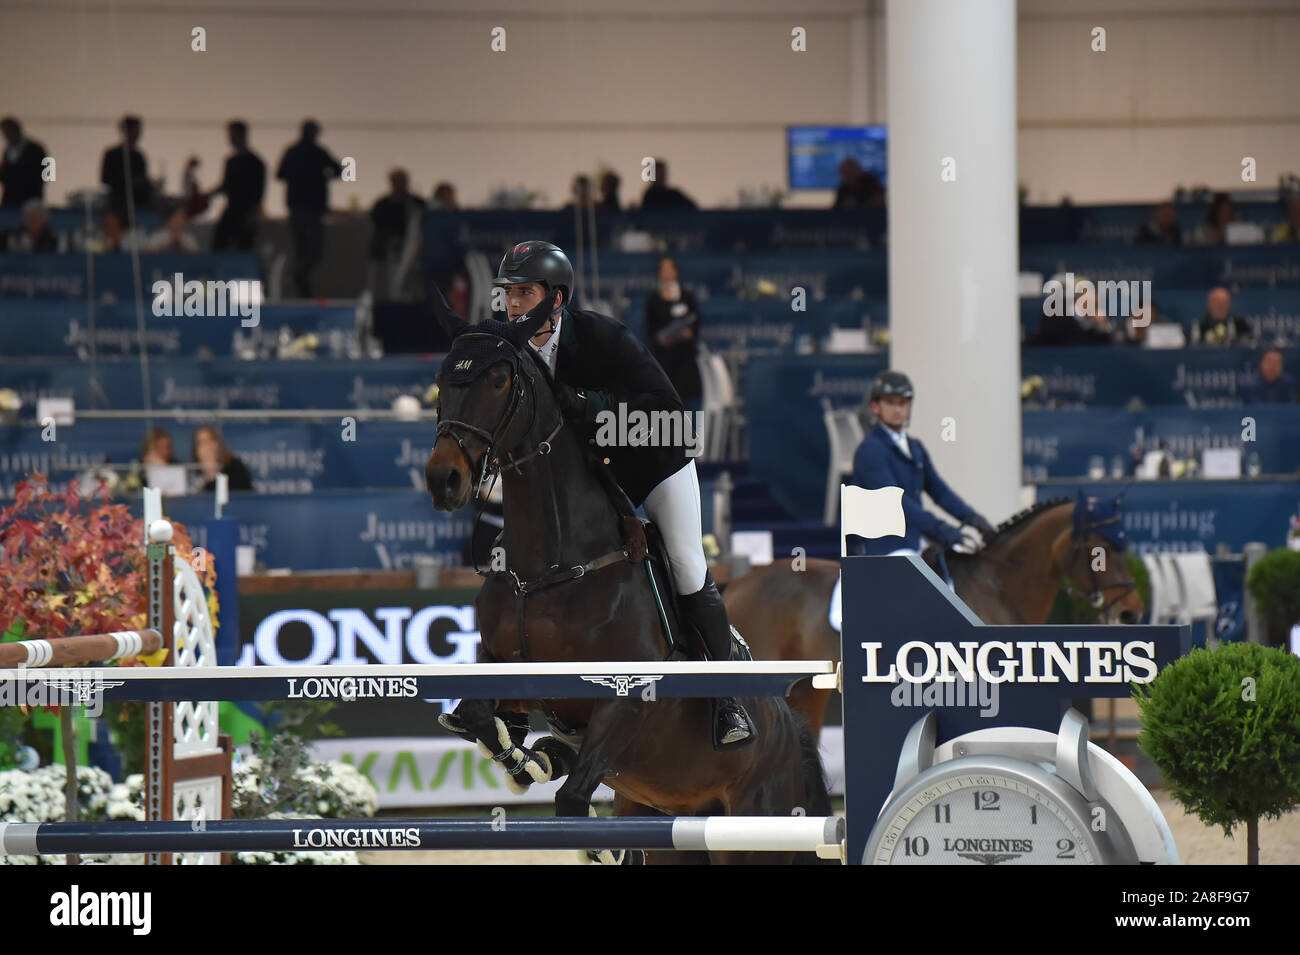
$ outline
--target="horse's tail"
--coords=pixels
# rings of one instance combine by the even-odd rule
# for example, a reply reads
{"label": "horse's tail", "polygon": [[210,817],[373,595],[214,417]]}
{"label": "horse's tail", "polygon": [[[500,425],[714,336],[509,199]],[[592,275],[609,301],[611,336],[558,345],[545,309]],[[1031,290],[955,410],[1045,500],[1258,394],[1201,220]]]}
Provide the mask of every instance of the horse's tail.
{"label": "horse's tail", "polygon": [[[798,736],[804,786],[804,799],[803,808],[807,816],[828,816],[832,814],[832,803],[817,743],[814,739],[808,722],[801,714],[790,711]],[[822,864],[830,861],[816,858],[808,853],[795,853],[794,864]]]}
{"label": "horse's tail", "polygon": [[826,816],[832,813],[832,803],[817,743],[813,738],[809,724],[803,716],[792,711],[791,715],[795,722],[800,748],[805,794],[803,807],[807,815]]}

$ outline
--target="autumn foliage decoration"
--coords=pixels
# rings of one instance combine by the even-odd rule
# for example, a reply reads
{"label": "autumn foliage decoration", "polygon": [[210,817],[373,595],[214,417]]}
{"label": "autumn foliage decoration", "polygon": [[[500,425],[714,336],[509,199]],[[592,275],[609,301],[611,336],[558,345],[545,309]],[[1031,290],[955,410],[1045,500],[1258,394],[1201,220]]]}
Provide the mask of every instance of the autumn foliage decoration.
{"label": "autumn foliage decoration", "polygon": [[[144,628],[147,622],[147,559],[143,539],[143,522],[130,515],[126,504],[111,504],[108,489],[101,483],[94,497],[83,499],[75,479],[62,494],[51,493],[42,474],[35,474],[18,485],[14,502],[0,513],[0,627],[4,640],[52,638]],[[192,544],[184,526],[173,522],[176,553],[190,562],[209,589],[216,575],[211,560],[192,561]]]}

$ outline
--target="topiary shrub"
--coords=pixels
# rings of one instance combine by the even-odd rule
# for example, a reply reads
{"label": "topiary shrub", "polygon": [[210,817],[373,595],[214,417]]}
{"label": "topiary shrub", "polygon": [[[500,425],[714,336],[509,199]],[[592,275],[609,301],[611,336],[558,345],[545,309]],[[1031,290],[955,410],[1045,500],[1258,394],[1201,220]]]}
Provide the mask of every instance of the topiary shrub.
{"label": "topiary shrub", "polygon": [[1300,552],[1287,549],[1274,549],[1258,560],[1251,569],[1246,585],[1267,622],[1272,636],[1275,640],[1279,634],[1285,635],[1291,627],[1300,622]]}
{"label": "topiary shrub", "polygon": [[1198,649],[1168,666],[1150,684],[1134,686],[1141,714],[1140,749],[1157,764],[1177,801],[1207,824],[1221,826],[1229,837],[1235,824],[1246,822],[1248,864],[1258,864],[1258,818],[1275,818],[1300,805],[1300,659],[1279,649],[1248,643],[1231,643],[1212,651]]}

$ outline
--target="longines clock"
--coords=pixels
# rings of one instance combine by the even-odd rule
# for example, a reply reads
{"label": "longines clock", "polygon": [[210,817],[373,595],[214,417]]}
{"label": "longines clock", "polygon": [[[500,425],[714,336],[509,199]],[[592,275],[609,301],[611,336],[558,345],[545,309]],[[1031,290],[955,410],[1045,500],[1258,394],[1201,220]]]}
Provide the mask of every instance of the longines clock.
{"label": "longines clock", "polygon": [[1067,865],[1156,863],[1178,864],[1173,838],[1157,805],[1140,781],[1110,754],[1088,742],[1088,722],[1070,709],[1056,734],[1020,727],[1001,727],[969,733],[936,748],[936,718],[932,712],[913,725],[903,746],[893,789],[871,834],[862,860],[864,864],[914,865],[959,864],[1034,864]]}

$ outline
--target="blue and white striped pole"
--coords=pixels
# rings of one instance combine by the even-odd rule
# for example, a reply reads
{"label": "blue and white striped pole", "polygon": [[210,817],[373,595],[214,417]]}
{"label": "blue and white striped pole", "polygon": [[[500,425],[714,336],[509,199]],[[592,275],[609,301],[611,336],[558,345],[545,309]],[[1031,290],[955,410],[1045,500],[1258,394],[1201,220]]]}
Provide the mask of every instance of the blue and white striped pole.
{"label": "blue and white striped pole", "polygon": [[133,853],[268,852],[363,850],[592,850],[611,849],[814,852],[825,858],[840,858],[846,823],[842,817],[737,816],[733,817],[659,817],[484,819],[422,819],[400,820],[340,819],[216,820],[205,822],[136,822],[0,823],[0,855],[39,855]]}

